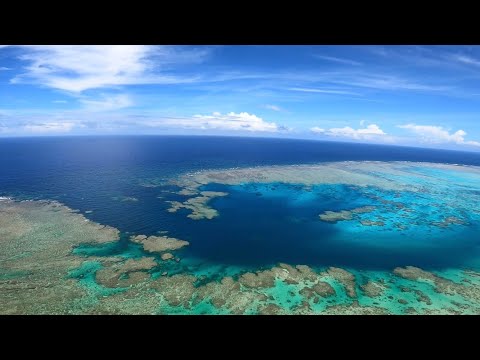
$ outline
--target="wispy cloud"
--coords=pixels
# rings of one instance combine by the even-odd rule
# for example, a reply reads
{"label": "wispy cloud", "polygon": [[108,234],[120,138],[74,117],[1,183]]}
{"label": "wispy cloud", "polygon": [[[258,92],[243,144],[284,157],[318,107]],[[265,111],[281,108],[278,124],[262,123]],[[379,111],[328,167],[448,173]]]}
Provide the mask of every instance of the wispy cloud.
{"label": "wispy cloud", "polygon": [[[0,123],[0,133],[8,133],[10,129],[9,128],[7,125],[1,122]],[[0,113],[0,117],[2,116]]]}
{"label": "wispy cloud", "polygon": [[51,102],[61,104],[67,103],[67,101],[65,100],[55,100]]}
{"label": "wispy cloud", "polygon": [[311,88],[295,87],[291,87],[293,88],[288,88],[287,90],[300,92],[317,93],[329,94],[344,95],[360,95],[359,93],[343,90],[327,89]]}
{"label": "wispy cloud", "polygon": [[353,86],[385,90],[403,90],[426,91],[436,91],[434,92],[451,90],[451,87],[447,86],[432,85],[419,83],[411,80],[402,78],[395,76],[378,76],[367,74],[358,74],[349,78],[343,77],[332,80],[337,83],[346,85]]}
{"label": "wispy cloud", "polygon": [[265,107],[266,109],[279,112],[282,111],[282,108],[276,105],[271,104],[268,104],[264,105],[264,109]]}
{"label": "wispy cloud", "polygon": [[[174,70],[181,64],[190,64],[205,61],[211,54],[210,48],[193,48],[189,47],[120,45],[102,46],[50,46],[36,45],[34,46],[21,46],[20,58],[26,65],[23,71],[12,79],[11,83],[31,83],[74,93],[81,93],[89,89],[110,88],[127,85],[215,83],[245,80],[269,81],[274,88],[287,84],[296,84],[290,89],[297,91],[344,95],[359,95],[358,92],[325,88],[312,89],[304,85],[313,83],[329,85],[334,84],[358,88],[371,88],[384,90],[441,91],[449,87],[418,83],[414,80],[388,75],[374,74],[367,71],[329,72],[318,73],[300,72],[290,73],[286,72],[274,73],[262,71],[246,72],[224,69],[210,73],[203,68],[203,72],[193,68],[188,72],[179,72]],[[353,64],[357,61],[324,55],[317,55],[326,60]],[[240,89],[231,85],[229,89]]]}
{"label": "wispy cloud", "polygon": [[[459,53],[458,46],[453,47],[449,46],[434,46],[430,47],[422,46],[408,46],[384,47],[380,47],[369,47],[367,48],[370,52],[385,58],[391,62],[400,61],[411,64],[413,66],[434,67],[448,69],[471,66],[480,66],[480,59],[471,56],[464,53]],[[461,51],[468,51],[468,48],[463,47]]]}
{"label": "wispy cloud", "polygon": [[0,67],[0,71],[4,71],[13,70],[11,68],[5,67]]}
{"label": "wispy cloud", "polygon": [[25,131],[35,133],[65,133],[69,132],[77,125],[73,122],[67,121],[69,122],[56,122],[36,123],[24,125],[23,128]]}
{"label": "wispy cloud", "polygon": [[362,65],[362,63],[360,62],[349,59],[342,58],[330,56],[320,55],[316,54],[312,56],[318,59],[326,60],[332,62],[349,65],[358,66]]}
{"label": "wispy cloud", "polygon": [[166,118],[155,121],[148,121],[143,124],[154,127],[177,127],[189,129],[195,129],[208,130],[210,129],[221,130],[246,131],[251,132],[277,132],[283,128],[279,127],[275,122],[268,122],[257,116],[246,112],[237,113],[231,112],[227,114],[222,114],[218,112],[215,112],[211,115],[194,115],[193,117],[185,118]]}
{"label": "wispy cloud", "polygon": [[313,127],[310,129],[313,133],[318,134],[325,135],[331,137],[340,137],[353,139],[358,140],[378,140],[385,137],[387,135],[377,124],[371,124],[363,128],[355,129],[351,127],[347,126],[342,128],[335,128],[325,129],[318,127]]}
{"label": "wispy cloud", "polygon": [[438,55],[443,52],[437,49],[434,52],[432,48],[423,46],[413,45],[401,45],[388,47],[384,46],[379,46],[365,47],[366,50],[372,54],[379,56],[384,58],[393,64],[394,62],[399,60],[422,66],[437,65],[444,63],[445,59]]}
{"label": "wispy cloud", "polygon": [[469,65],[480,66],[480,60],[466,55],[456,54],[451,56],[453,57],[452,58],[457,61],[461,63],[467,64]]}
{"label": "wispy cloud", "polygon": [[70,46],[60,45],[48,46],[36,45],[34,46],[22,46],[23,53],[19,58],[28,63],[24,72],[11,80],[12,83],[34,83],[53,88],[78,93],[90,89],[137,84],[163,84],[186,83],[194,81],[195,77],[167,75],[165,71],[173,64],[198,62],[204,60],[209,53],[208,49],[188,49],[181,47],[128,45],[108,45],[92,46],[74,45]]}
{"label": "wispy cloud", "polygon": [[128,107],[133,105],[133,102],[129,96],[125,94],[121,94],[117,95],[103,95],[99,100],[83,99],[78,100],[85,105],[85,109],[91,111],[109,111],[116,110]]}
{"label": "wispy cloud", "polygon": [[474,141],[469,141],[465,140],[466,132],[461,129],[457,131],[452,133],[445,129],[441,126],[423,125],[409,124],[404,125],[398,125],[399,128],[407,129],[419,137],[421,142],[428,143],[436,144],[447,143],[454,143],[459,145],[463,145],[480,146],[480,142]]}
{"label": "wispy cloud", "polygon": [[[364,95],[360,93],[366,89],[397,91],[430,92],[443,92],[443,94],[451,94],[454,89],[449,83],[438,84],[439,80],[434,83],[421,78],[413,78],[404,74],[403,75],[390,71],[386,74],[384,69],[372,71],[363,67],[358,69],[343,71],[290,71],[272,72],[268,71],[247,73],[237,72],[220,72],[208,75],[204,74],[195,79],[195,88],[218,92],[229,91],[249,91],[264,89],[277,90],[281,89],[302,92],[313,92],[337,95]],[[249,85],[239,87],[230,83],[240,80],[250,80]],[[224,82],[228,85],[218,85]],[[214,85],[204,85],[210,83]]]}

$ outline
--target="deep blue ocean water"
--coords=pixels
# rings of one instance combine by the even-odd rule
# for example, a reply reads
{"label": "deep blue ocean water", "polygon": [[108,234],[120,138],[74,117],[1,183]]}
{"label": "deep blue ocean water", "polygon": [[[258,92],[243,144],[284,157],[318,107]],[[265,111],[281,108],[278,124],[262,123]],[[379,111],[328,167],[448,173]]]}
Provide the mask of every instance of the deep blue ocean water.
{"label": "deep blue ocean water", "polygon": [[[298,199],[303,189],[278,184],[235,186],[208,184],[204,190],[227,191],[229,197],[212,199],[211,204],[222,215],[211,220],[194,221],[184,216],[189,213],[183,210],[173,214],[166,211],[169,206],[164,200],[183,201],[186,197],[169,192],[179,189],[164,187],[143,187],[141,183],[174,177],[182,173],[205,169],[266,165],[318,163],[327,161],[364,160],[395,161],[399,160],[480,165],[480,154],[472,153],[377,145],[277,139],[216,137],[157,136],[113,137],[68,137],[0,139],[0,196],[8,196],[20,199],[54,199],[82,212],[91,220],[116,227],[124,233],[153,235],[161,231],[169,231],[169,235],[190,241],[191,245],[183,251],[184,256],[203,261],[244,266],[269,266],[280,261],[295,264],[347,266],[357,268],[386,268],[412,264],[427,268],[461,264],[478,245],[474,242],[478,228],[467,228],[461,241],[453,241],[459,234],[446,235],[442,246],[416,246],[408,241],[388,247],[363,246],[359,241],[366,243],[375,241],[367,231],[358,234],[358,241],[338,238],[335,226],[318,221],[318,211],[344,209],[347,202],[351,208],[370,204],[350,188],[342,185],[325,186],[305,199]],[[378,241],[386,241],[379,232]],[[135,247],[124,242],[120,246]]]}

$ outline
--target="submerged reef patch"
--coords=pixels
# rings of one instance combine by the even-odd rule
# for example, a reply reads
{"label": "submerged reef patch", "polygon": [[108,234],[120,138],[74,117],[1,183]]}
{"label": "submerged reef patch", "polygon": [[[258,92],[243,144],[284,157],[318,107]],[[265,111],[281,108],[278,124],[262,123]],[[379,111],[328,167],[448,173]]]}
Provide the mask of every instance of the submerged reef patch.
{"label": "submerged reef patch", "polygon": [[434,226],[440,227],[442,228],[446,228],[451,225],[466,225],[467,223],[466,221],[454,216],[448,216],[440,221],[430,223]]}
{"label": "submerged reef patch", "polygon": [[355,301],[351,304],[333,305],[326,308],[324,314],[327,315],[384,315],[389,314],[388,310],[380,307],[372,306],[361,306],[358,301]]}
{"label": "submerged reef patch", "polygon": [[190,308],[190,301],[195,292],[194,282],[196,281],[196,277],[191,275],[179,274],[168,277],[162,277],[152,282],[151,287],[157,290],[170,305],[175,306],[182,306],[186,308]]}
{"label": "submerged reef patch", "polygon": [[150,257],[150,258],[145,257],[138,259],[130,259],[121,263],[117,263],[112,266],[102,269],[96,272],[96,281],[103,286],[111,288],[118,287],[127,287],[136,284],[149,278],[149,274],[145,272],[157,266],[155,259]]}
{"label": "submerged reef patch", "polygon": [[121,196],[119,197],[117,196],[112,198],[114,200],[124,202],[137,202],[139,201],[138,198],[130,196]]}
{"label": "submerged reef patch", "polygon": [[[170,184],[177,185],[190,192],[198,192],[198,188],[209,183],[215,183],[231,185],[237,185],[243,183],[273,183],[278,182],[290,184],[316,185],[323,184],[341,184],[359,186],[373,186],[387,190],[415,190],[418,186],[402,184],[395,180],[377,175],[383,171],[387,173],[404,176],[409,174],[409,170],[404,166],[412,163],[385,163],[371,161],[373,162],[344,162],[326,163],[314,165],[261,166],[248,168],[216,170],[207,170],[186,174],[177,178],[170,180]],[[450,168],[454,166],[438,164],[431,164],[433,166]]]}
{"label": "submerged reef patch", "polygon": [[167,261],[175,258],[174,257],[171,253],[164,253],[161,255],[161,259],[165,261]]}
{"label": "submerged reef patch", "polygon": [[[456,301],[451,301],[451,304],[455,307],[460,309],[456,311],[469,310],[476,314],[480,314],[480,284],[467,281],[469,279],[464,278],[462,283],[458,283],[434,273],[412,266],[408,266],[404,268],[399,267],[394,269],[394,274],[406,279],[418,282],[426,282],[432,285],[436,294],[441,294],[450,297],[457,297],[462,300],[463,304]],[[414,291],[417,296],[417,301],[426,303],[428,305],[432,305],[433,299],[430,298],[421,291],[417,289]],[[480,273],[471,270],[467,272],[473,274],[480,275]],[[433,309],[429,312],[432,313]]]}
{"label": "submerged reef patch", "polygon": [[197,289],[197,301],[206,301],[211,302],[215,308],[221,309],[225,309],[229,312],[235,314],[243,314],[250,310],[253,312],[259,302],[264,302],[269,298],[264,293],[253,291],[242,291],[241,285],[231,277],[225,277],[219,282],[213,281]]}
{"label": "submerged reef patch", "polygon": [[364,292],[366,296],[371,297],[377,297],[383,294],[386,289],[386,285],[383,284],[375,281],[370,281],[367,282],[367,283],[360,286],[361,288]]}
{"label": "submerged reef patch", "polygon": [[164,236],[154,236],[139,235],[130,237],[131,241],[142,245],[145,251],[152,253],[155,252],[160,252],[177,250],[189,245],[189,241],[180,240],[175,238]]}
{"label": "submerged reef patch", "polygon": [[374,211],[376,209],[372,206],[366,206],[362,207],[356,208],[350,210],[332,211],[326,211],[318,216],[323,221],[335,223],[339,221],[348,220],[352,220],[356,214],[360,214],[367,213]]}
{"label": "submerged reef patch", "polygon": [[327,271],[328,274],[344,286],[346,290],[349,297],[356,298],[356,289],[355,276],[351,273],[343,269],[334,267],[330,267]]}
{"label": "submerged reef patch", "polygon": [[334,288],[328,283],[323,281],[319,281],[311,286],[306,286],[298,292],[308,301],[313,300],[314,303],[318,303],[322,297],[323,298],[328,297],[336,294]]}
{"label": "submerged reef patch", "polygon": [[[183,208],[186,209],[191,210],[191,214],[186,216],[194,220],[207,219],[211,219],[218,216],[218,211],[208,206],[208,203],[212,198],[226,196],[229,194],[224,192],[203,191],[199,193],[202,196],[197,196],[189,199],[184,202],[172,201],[168,201],[171,206],[166,210],[169,212],[174,213]],[[179,192],[179,194],[184,195],[192,195],[198,193],[188,189],[184,189]]]}

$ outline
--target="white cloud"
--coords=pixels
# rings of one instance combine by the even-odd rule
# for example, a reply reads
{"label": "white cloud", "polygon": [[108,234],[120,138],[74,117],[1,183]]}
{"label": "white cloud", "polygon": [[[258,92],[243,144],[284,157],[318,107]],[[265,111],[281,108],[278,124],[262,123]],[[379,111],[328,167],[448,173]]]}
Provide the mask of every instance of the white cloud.
{"label": "white cloud", "polygon": [[34,124],[29,124],[24,126],[23,129],[26,131],[36,133],[59,133],[68,132],[72,130],[76,123],[68,121],[69,122],[50,122]]}
{"label": "white cloud", "polygon": [[279,107],[279,106],[271,104],[268,104],[264,105],[265,108],[271,110],[276,111],[278,112],[283,110]]}
{"label": "white cloud", "polygon": [[65,100],[55,100],[51,102],[55,103],[59,103],[60,104],[67,103],[67,101]]}
{"label": "white cloud", "polygon": [[400,125],[397,127],[409,130],[420,137],[420,141],[427,143],[453,143],[463,145],[480,146],[480,142],[474,141],[469,141],[465,140],[466,132],[461,129],[453,133],[451,133],[447,130],[440,126],[408,124],[407,124],[405,125]]}
{"label": "white cloud", "polygon": [[317,127],[313,127],[310,129],[313,133],[320,134],[333,137],[342,137],[354,139],[359,140],[374,140],[382,138],[387,135],[377,124],[371,124],[364,128],[356,129],[348,126],[341,128],[336,128],[324,129]]}
{"label": "white cloud", "polygon": [[5,67],[1,66],[3,67],[0,67],[0,71],[6,71],[11,70],[11,68]]}
{"label": "white cloud", "polygon": [[336,80],[337,83],[352,86],[370,88],[384,90],[402,90],[425,91],[443,91],[452,90],[446,86],[441,86],[421,84],[394,76],[381,76],[365,74],[366,75],[361,75],[343,79],[340,78]]}
{"label": "white cloud", "polygon": [[275,132],[286,129],[272,122],[267,122],[255,115],[245,112],[237,113],[231,112],[224,115],[218,112],[215,112],[210,115],[195,115],[190,118],[167,118],[157,121],[151,121],[144,124],[148,126],[157,126],[178,127],[190,129],[199,129],[206,130],[210,129],[221,130],[246,131],[255,132]]}
{"label": "white cloud", "polygon": [[186,49],[180,47],[158,46],[122,45],[36,45],[34,46],[21,46],[25,53],[19,57],[30,64],[25,68],[26,72],[12,79],[11,83],[31,82],[53,88],[76,93],[91,89],[133,84],[168,84],[194,81],[194,78],[170,76],[159,73],[170,65],[185,62],[200,62],[208,55],[208,50]]}
{"label": "white cloud", "polygon": [[308,88],[304,88],[294,87],[292,88],[288,88],[287,90],[302,92],[321,93],[329,94],[348,95],[360,95],[359,93],[343,90],[328,89]]}
{"label": "white cloud", "polygon": [[1,123],[0,124],[0,133],[8,133],[9,131],[9,126],[8,128],[5,124]]}
{"label": "white cloud", "polygon": [[86,106],[86,110],[93,111],[108,111],[120,109],[128,107],[134,104],[128,95],[124,94],[110,96],[104,95],[101,100],[80,99],[80,102]]}
{"label": "white cloud", "polygon": [[480,66],[480,60],[472,58],[472,57],[465,55],[453,55],[453,59],[459,62],[470,65]]}
{"label": "white cloud", "polygon": [[314,55],[314,57],[320,59],[338,63],[357,66],[363,65],[360,62],[348,59],[335,57],[330,56],[318,55]]}
{"label": "white cloud", "polygon": [[322,128],[318,127],[312,127],[310,130],[315,133],[321,134],[325,133],[326,130]]}

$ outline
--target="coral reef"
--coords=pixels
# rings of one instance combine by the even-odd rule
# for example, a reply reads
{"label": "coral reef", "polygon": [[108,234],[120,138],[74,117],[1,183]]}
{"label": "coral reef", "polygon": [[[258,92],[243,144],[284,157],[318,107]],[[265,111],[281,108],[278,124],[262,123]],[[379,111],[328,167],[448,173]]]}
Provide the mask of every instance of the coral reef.
{"label": "coral reef", "polygon": [[376,209],[372,206],[366,206],[362,207],[356,208],[350,210],[332,211],[326,211],[318,216],[323,221],[335,223],[339,221],[350,220],[354,218],[355,214],[359,214],[371,212]]}
{"label": "coral reef", "polygon": [[112,266],[100,270],[96,272],[96,281],[103,286],[111,288],[118,287],[127,287],[149,279],[149,274],[143,271],[151,269],[157,265],[154,258],[148,257],[137,259],[130,259],[121,263],[116,263]]}
{"label": "coral reef", "polygon": [[336,294],[335,291],[331,285],[322,281],[320,281],[311,286],[306,286],[299,291],[300,295],[301,295],[307,300],[313,300],[314,303],[318,303],[322,297],[323,298],[328,297]]}
{"label": "coral reef", "polygon": [[358,295],[356,295],[355,280],[355,276],[351,273],[343,269],[334,267],[330,267],[327,271],[328,274],[344,286],[349,297],[354,298]]}
{"label": "coral reef", "polygon": [[[480,274],[477,269],[465,269],[455,264],[449,268],[431,264],[427,270],[411,266],[393,268],[395,264],[380,270],[364,270],[335,259],[308,262],[312,266],[281,264],[261,268],[216,264],[187,255],[180,264],[176,252],[188,246],[190,242],[165,235],[156,228],[146,230],[157,235],[128,235],[119,242],[119,230],[90,221],[78,212],[53,201],[16,201],[0,197],[0,314],[7,314],[266,314],[480,314]],[[191,219],[212,219],[220,214],[208,205],[210,200],[228,193],[213,191],[201,191],[202,186],[212,183],[241,186],[256,191],[266,189],[261,200],[282,196],[283,188],[274,182],[285,183],[306,191],[299,199],[288,199],[303,204],[316,201],[317,184],[343,184],[348,186],[332,187],[324,192],[335,200],[309,213],[314,225],[336,234],[346,229],[352,236],[338,237],[343,241],[364,241],[361,234],[380,234],[370,239],[377,250],[383,241],[395,251],[397,240],[417,250],[431,237],[435,241],[462,240],[455,237],[457,229],[467,235],[478,219],[478,209],[468,209],[477,194],[474,182],[479,170],[466,167],[429,164],[427,169],[415,169],[415,163],[352,163],[346,162],[317,165],[277,166],[227,170],[209,170],[178,177],[170,182],[180,188],[170,187],[162,196],[176,200],[181,196],[190,197],[184,201],[170,201],[170,212],[187,209]],[[469,183],[450,196],[449,177],[433,190],[429,188],[437,179],[435,170],[453,170],[472,175]],[[354,190],[352,201],[341,211],[325,211],[317,216],[325,208],[338,209],[342,195]],[[222,219],[197,223],[181,218],[187,223],[197,226],[216,226]],[[423,257],[435,243],[431,242],[421,249]],[[88,208],[95,209],[95,215],[101,217],[100,209],[88,203]],[[318,219],[329,223],[346,222],[332,226],[321,224]],[[391,231],[402,234],[391,241]],[[118,197],[120,201],[137,201],[128,197]],[[152,182],[144,185],[153,188],[161,185]],[[333,264],[340,264],[346,268],[326,267]],[[134,204],[119,204],[131,209]],[[399,181],[395,176],[410,180]],[[268,184],[263,187],[250,183]]]}
{"label": "coral reef", "polygon": [[152,282],[150,286],[158,291],[169,304],[173,306],[182,306],[186,308],[190,308],[190,301],[196,290],[193,283],[196,281],[196,277],[191,275],[178,274],[171,276],[163,276]]}
{"label": "coral reef", "polygon": [[[218,211],[208,206],[208,203],[212,198],[226,196],[228,195],[228,193],[222,192],[206,191],[202,191],[199,196],[191,198],[182,203],[177,201],[167,201],[170,203],[171,207],[166,210],[169,212],[174,213],[183,208],[186,209],[191,210],[191,214],[186,216],[194,220],[207,219],[211,219],[218,216]],[[182,195],[190,194],[194,194],[196,193],[188,189],[184,189],[181,191]]]}
{"label": "coral reef", "polygon": [[67,277],[69,269],[82,266],[84,259],[71,254],[73,248],[83,243],[104,244],[119,240],[119,230],[88,221],[84,216],[57,202],[39,201],[4,201],[0,201],[0,262],[2,270],[0,284],[0,314],[63,314],[75,312],[72,306],[76,299],[89,296],[73,279]]}
{"label": "coral reef", "polygon": [[164,236],[152,236],[139,235],[130,237],[131,241],[142,245],[145,251],[152,253],[153,252],[160,252],[177,250],[189,245],[189,241],[180,240],[175,238]]}
{"label": "coral reef", "polygon": [[384,315],[389,314],[388,310],[380,307],[367,306],[363,306],[359,305],[358,301],[355,301],[351,304],[347,304],[328,306],[324,313],[326,315]]}
{"label": "coral reef", "polygon": [[[425,280],[433,284],[435,292],[447,295],[459,295],[467,301],[470,301],[478,307],[480,307],[480,285],[476,284],[463,284],[457,283],[428,271],[423,270],[417,267],[409,266],[404,268],[398,267],[394,269],[394,273],[398,276],[414,281]],[[431,305],[431,299],[421,292],[417,290],[415,291],[419,300]],[[472,269],[469,273],[475,273]]]}
{"label": "coral reef", "polygon": [[367,283],[360,286],[366,296],[371,297],[377,297],[381,295],[382,295],[386,288],[387,287],[383,284],[371,280],[367,282]]}
{"label": "coral reef", "polygon": [[242,291],[240,284],[231,277],[224,277],[220,282],[214,281],[198,288],[197,289],[197,301],[209,301],[217,308],[223,308],[234,314],[243,314],[249,310],[253,312],[258,302],[264,302],[268,299],[265,294],[252,291]]}
{"label": "coral reef", "polygon": [[161,259],[165,261],[167,261],[175,258],[174,257],[171,253],[165,253],[161,255]]}

